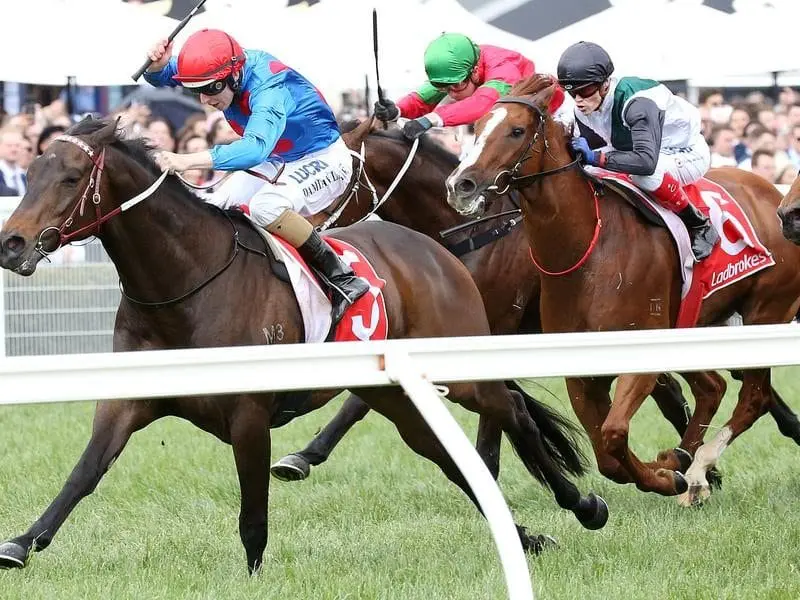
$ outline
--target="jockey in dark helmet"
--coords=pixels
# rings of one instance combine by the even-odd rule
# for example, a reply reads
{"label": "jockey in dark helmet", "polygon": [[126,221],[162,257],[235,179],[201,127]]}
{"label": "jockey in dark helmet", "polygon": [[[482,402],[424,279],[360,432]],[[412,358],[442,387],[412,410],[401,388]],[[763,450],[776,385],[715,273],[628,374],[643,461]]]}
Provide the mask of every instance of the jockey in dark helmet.
{"label": "jockey in dark helmet", "polygon": [[[387,99],[375,103],[374,116],[383,121],[394,121],[400,116],[410,119],[403,128],[404,135],[410,139],[414,139],[432,127],[453,126],[472,124],[486,114],[500,97],[507,95],[513,85],[535,74],[534,62],[517,52],[489,45],[478,45],[465,35],[457,33],[444,33],[429,44],[424,55],[424,64],[428,80],[414,92],[408,94],[395,103]],[[550,104],[551,112],[566,116],[571,123],[572,117],[571,102],[564,102],[564,92],[558,88]],[[453,102],[440,105],[443,100],[449,97]]]}
{"label": "jockey in dark helmet", "polygon": [[[701,131],[701,121],[698,109],[656,81],[634,77],[613,78],[614,65],[606,51],[597,44],[581,41],[567,48],[560,58],[557,69],[559,83],[576,101],[575,117],[578,124],[575,137],[571,140],[572,150],[588,164],[631,175],[634,183],[651,194],[661,205],[675,212],[688,228],[695,258],[701,260],[709,255],[719,237],[709,220],[691,204],[682,186],[699,180],[710,167],[710,151]],[[603,148],[591,148],[585,135],[589,135],[587,129],[605,142]]]}
{"label": "jockey in dark helmet", "polygon": [[[254,223],[281,237],[294,246],[306,261],[324,275],[332,294],[332,318],[335,325],[348,306],[369,290],[369,284],[354,273],[318,234],[306,218],[325,210],[345,191],[352,174],[352,158],[341,136],[332,110],[315,87],[309,81],[266,52],[242,48],[231,36],[221,30],[205,29],[195,33],[187,39],[177,59],[171,58],[171,43],[160,40],[147,54],[153,63],[144,78],[155,86],[182,86],[196,93],[202,103],[220,110],[241,139],[192,154],[159,153],[155,159],[164,170],[183,171],[197,168],[236,171],[208,201],[222,208],[239,206]],[[276,155],[285,161],[285,167],[274,185],[247,173],[245,169],[256,171],[273,178],[278,172],[270,157]]]}

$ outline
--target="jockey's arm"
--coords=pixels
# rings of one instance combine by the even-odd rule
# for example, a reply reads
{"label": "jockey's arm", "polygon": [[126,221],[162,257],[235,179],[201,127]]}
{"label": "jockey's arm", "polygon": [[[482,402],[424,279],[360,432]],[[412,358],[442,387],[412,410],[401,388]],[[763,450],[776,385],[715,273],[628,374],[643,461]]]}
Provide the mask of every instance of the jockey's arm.
{"label": "jockey's arm", "polygon": [[160,71],[145,71],[143,75],[145,80],[152,85],[156,87],[176,87],[181,84],[172,78],[177,72],[177,59],[173,56],[166,65]]}
{"label": "jockey's arm", "polygon": [[397,101],[396,105],[400,111],[400,116],[410,119],[417,118],[433,112],[438,103],[446,97],[446,93],[438,90],[427,81],[416,91],[406,95]]}
{"label": "jockey's arm", "polygon": [[214,170],[242,170],[255,167],[268,159],[285,128],[288,114],[295,108],[295,102],[288,90],[282,86],[271,86],[252,91],[249,101],[251,112],[242,138],[228,144],[215,145],[209,152]]}
{"label": "jockey's arm", "polygon": [[661,146],[664,117],[664,113],[651,99],[638,97],[630,101],[623,116],[625,123],[629,126],[632,139],[632,151],[622,151],[614,150],[606,154],[604,167],[610,170],[635,175],[652,175],[655,171]]}
{"label": "jockey's arm", "polygon": [[491,80],[482,85],[469,97],[452,103],[437,107],[434,112],[440,120],[439,126],[455,126],[473,123],[488,113],[499,98],[507,94],[511,87],[508,83],[497,80]]}

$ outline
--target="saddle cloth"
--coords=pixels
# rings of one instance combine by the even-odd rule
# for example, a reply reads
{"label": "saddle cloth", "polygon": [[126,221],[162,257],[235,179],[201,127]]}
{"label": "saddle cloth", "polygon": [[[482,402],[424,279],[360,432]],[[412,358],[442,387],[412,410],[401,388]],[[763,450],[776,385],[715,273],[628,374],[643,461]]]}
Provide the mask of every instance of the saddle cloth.
{"label": "saddle cloth", "polygon": [[723,187],[705,177],[684,188],[692,204],[710,219],[720,238],[711,254],[699,264],[695,262],[687,229],[679,217],[671,211],[663,207],[636,186],[628,175],[591,167],[586,170],[593,175],[610,183],[620,185],[652,212],[656,213],[670,233],[678,250],[682,281],[681,302],[676,327],[692,327],[696,325],[701,309],[702,301],[721,289],[775,264],[774,259],[769,251],[760,241],[749,219],[738,203]]}
{"label": "saddle cloth", "polygon": [[349,264],[357,276],[367,280],[370,285],[370,291],[362,296],[348,308],[335,330],[331,332],[331,303],[313,271],[299,255],[296,249],[282,239],[259,228],[277,259],[285,264],[302,316],[307,344],[328,341],[353,341],[386,340],[388,335],[388,320],[384,296],[382,290],[387,282],[378,276],[373,267],[360,251],[346,242],[328,236],[324,238],[345,263]]}

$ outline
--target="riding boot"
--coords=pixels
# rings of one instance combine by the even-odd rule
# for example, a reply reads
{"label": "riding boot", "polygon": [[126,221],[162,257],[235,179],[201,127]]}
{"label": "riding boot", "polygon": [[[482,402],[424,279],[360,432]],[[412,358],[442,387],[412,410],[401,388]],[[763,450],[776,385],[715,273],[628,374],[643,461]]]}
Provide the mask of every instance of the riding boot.
{"label": "riding boot", "polygon": [[342,317],[349,306],[371,289],[368,282],[362,278],[357,277],[349,265],[345,264],[327,243],[319,235],[316,231],[312,231],[308,239],[297,249],[302,258],[310,265],[322,274],[322,278],[332,293],[332,325],[336,325]]}
{"label": "riding boot", "polygon": [[650,193],[663,206],[675,212],[687,228],[690,238],[693,254],[698,262],[710,255],[714,246],[720,237],[708,218],[692,205],[685,191],[673,175],[667,172],[663,176],[662,184]]}
{"label": "riding boot", "polygon": [[686,207],[677,214],[686,226],[690,236],[692,251],[695,257],[698,262],[710,255],[715,245],[719,239],[719,235],[711,223],[708,217],[703,214],[689,202]]}

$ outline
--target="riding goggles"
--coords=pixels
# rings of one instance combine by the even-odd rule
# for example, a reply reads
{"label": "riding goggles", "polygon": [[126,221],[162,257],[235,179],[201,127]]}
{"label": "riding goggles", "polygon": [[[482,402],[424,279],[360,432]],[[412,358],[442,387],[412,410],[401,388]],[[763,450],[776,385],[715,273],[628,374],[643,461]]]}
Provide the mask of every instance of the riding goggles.
{"label": "riding goggles", "polygon": [[193,87],[185,86],[192,94],[199,95],[213,96],[217,95],[223,91],[227,84],[225,79],[212,81],[205,85],[198,87]]}

